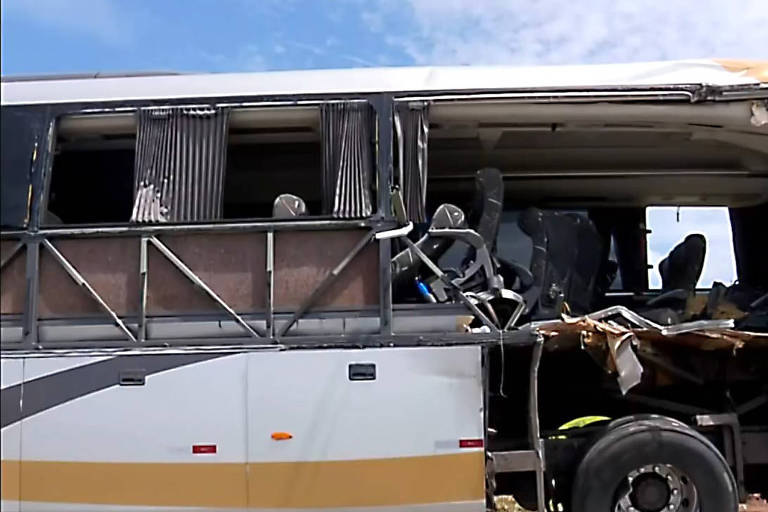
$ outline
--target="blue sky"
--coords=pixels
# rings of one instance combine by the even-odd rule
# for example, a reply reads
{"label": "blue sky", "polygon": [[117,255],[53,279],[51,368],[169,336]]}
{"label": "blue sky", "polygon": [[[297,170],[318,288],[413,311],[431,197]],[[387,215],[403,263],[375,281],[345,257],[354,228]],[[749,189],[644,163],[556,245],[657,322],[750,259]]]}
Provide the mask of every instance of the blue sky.
{"label": "blue sky", "polygon": [[276,0],[2,0],[2,74],[152,70],[208,71],[238,71],[404,65],[453,64],[522,64],[599,63],[709,57],[768,58],[768,0],[538,0],[330,0],[324,1]]}

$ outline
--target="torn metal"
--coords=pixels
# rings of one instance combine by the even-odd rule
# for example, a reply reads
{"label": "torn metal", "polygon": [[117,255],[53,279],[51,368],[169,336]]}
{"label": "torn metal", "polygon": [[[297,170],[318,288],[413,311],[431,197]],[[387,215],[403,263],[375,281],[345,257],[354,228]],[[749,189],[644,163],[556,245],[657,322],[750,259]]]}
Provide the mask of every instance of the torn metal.
{"label": "torn metal", "polygon": [[604,354],[604,366],[607,371],[616,374],[621,391],[625,394],[640,382],[643,372],[643,366],[637,354],[650,351],[651,347],[676,346],[705,350],[728,350],[735,352],[745,346],[768,348],[768,334],[733,330],[734,323],[733,319],[719,320],[702,320],[667,326],[661,326],[622,306],[615,306],[579,317],[570,317],[563,315],[562,319],[535,323],[529,325],[547,338],[547,347],[554,350],[579,346],[583,349]]}

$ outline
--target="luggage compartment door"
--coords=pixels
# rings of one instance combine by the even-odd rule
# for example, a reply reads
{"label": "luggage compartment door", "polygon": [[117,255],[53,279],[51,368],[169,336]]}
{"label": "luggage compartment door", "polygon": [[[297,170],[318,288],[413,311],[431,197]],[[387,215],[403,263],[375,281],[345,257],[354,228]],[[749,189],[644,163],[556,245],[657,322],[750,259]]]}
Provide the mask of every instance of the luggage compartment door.
{"label": "luggage compartment door", "polygon": [[304,350],[249,354],[248,379],[248,491],[250,509],[289,508],[337,509],[347,507],[382,507],[405,510],[417,505],[423,510],[484,510],[484,502],[483,391],[480,347],[419,347],[342,350]]}

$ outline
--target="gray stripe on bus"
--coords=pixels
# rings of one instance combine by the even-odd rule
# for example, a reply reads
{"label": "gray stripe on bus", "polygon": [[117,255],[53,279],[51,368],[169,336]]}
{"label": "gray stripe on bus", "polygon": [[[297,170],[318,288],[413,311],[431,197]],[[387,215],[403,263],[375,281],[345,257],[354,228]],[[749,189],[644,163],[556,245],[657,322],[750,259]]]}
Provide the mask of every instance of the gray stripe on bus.
{"label": "gray stripe on bus", "polygon": [[0,423],[2,428],[28,417],[89,394],[118,385],[121,371],[136,370],[143,372],[147,376],[180,367],[229,355],[224,353],[190,354],[125,355],[66,370],[26,381],[3,389],[0,398]]}

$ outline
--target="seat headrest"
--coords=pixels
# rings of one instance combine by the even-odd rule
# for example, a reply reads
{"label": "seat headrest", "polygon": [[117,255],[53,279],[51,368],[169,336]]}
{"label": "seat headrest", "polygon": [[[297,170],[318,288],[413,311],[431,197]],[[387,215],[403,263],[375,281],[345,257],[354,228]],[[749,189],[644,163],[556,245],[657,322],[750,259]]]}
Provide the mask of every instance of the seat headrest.
{"label": "seat headrest", "polygon": [[467,221],[464,212],[458,207],[452,204],[444,203],[437,208],[434,214],[430,225],[430,229],[467,228]]}
{"label": "seat headrest", "polygon": [[658,268],[662,278],[662,290],[666,291],[678,289],[694,291],[703,270],[703,266],[706,253],[706,238],[701,234],[689,234],[683,241],[673,248],[669,255],[659,263]]}
{"label": "seat headrest", "polygon": [[307,210],[305,202],[297,196],[292,194],[280,194],[275,200],[273,204],[273,218],[289,218],[307,215]]}

